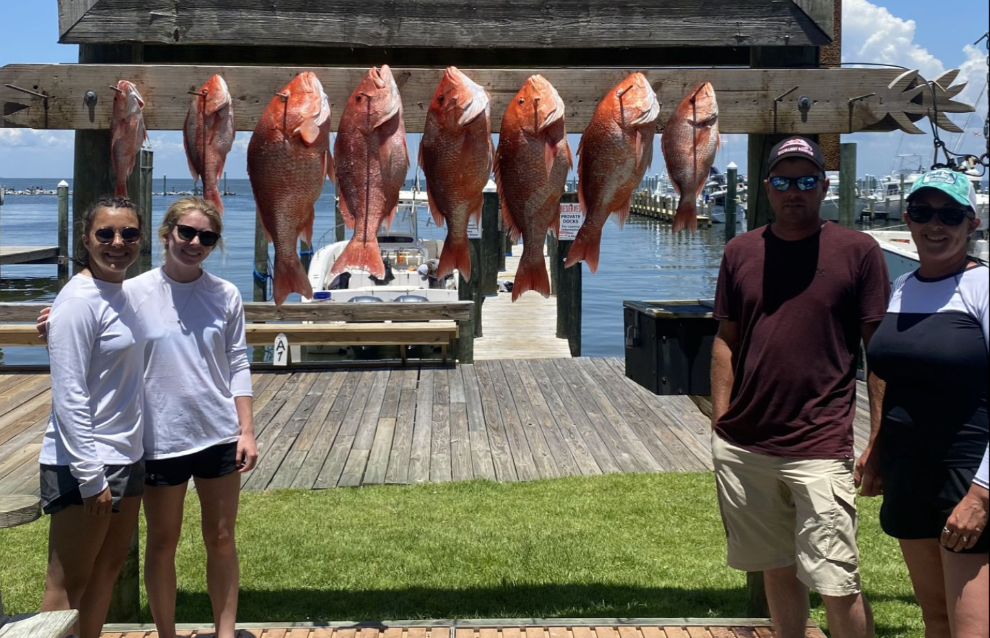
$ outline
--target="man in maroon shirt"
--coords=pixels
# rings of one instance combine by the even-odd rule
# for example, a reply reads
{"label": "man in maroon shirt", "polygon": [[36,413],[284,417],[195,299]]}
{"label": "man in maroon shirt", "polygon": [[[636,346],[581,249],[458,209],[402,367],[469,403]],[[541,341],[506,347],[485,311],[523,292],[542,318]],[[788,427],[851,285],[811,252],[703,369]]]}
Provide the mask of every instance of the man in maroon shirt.
{"label": "man in maroon shirt", "polygon": [[[712,360],[713,452],[720,505],[727,534],[729,566],[743,571],[762,572],[777,638],[803,637],[809,612],[808,588],[816,590],[824,600],[831,634],[837,638],[862,638],[874,636],[872,612],[861,590],[857,544],[852,422],[855,408],[856,360],[861,339],[867,342],[885,314],[890,290],[886,266],[878,243],[864,234],[819,219],[820,206],[828,188],[821,151],[813,141],[793,137],[772,148],[765,189],[776,218],[771,225],[740,235],[726,246],[718,282],[714,315],[720,322]],[[871,404],[878,406],[882,385],[870,376]]]}

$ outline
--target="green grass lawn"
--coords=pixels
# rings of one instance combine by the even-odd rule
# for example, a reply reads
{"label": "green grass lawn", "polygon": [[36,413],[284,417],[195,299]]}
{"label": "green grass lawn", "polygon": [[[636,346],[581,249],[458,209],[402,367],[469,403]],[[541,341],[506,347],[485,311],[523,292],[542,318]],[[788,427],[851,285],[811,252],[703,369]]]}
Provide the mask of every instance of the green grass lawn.
{"label": "green grass lawn", "polygon": [[[745,617],[745,576],[725,567],[725,544],[710,474],[616,475],[514,484],[479,482],[424,486],[244,493],[238,535],[242,569],[240,622],[449,618],[608,617]],[[923,636],[920,617],[897,546],[878,529],[878,501],[862,500],[861,545],[865,587],[876,612],[879,636]],[[46,550],[46,522],[0,531],[0,578],[7,610],[17,613],[37,609],[42,595]],[[190,497],[179,553],[178,622],[209,622],[211,617],[205,582],[205,556],[198,528],[198,502]],[[813,617],[824,627],[825,620],[821,601],[813,600]],[[145,605],[143,619],[151,621]]]}

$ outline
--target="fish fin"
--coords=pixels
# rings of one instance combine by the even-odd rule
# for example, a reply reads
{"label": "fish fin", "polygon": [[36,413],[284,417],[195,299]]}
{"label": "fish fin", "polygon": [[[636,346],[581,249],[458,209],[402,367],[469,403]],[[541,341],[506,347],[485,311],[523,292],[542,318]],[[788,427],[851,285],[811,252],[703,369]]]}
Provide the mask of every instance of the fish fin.
{"label": "fish fin", "polygon": [[639,166],[642,160],[644,152],[644,141],[642,131],[637,129],[635,133],[635,166]]}
{"label": "fish fin", "polygon": [[222,216],[223,213],[223,205],[218,188],[215,182],[212,182],[208,187],[204,182],[203,197],[204,199],[214,204]]}
{"label": "fish fin", "polygon": [[563,138],[563,142],[567,155],[568,171],[574,167],[574,157],[569,143],[565,134]]}
{"label": "fish fin", "polygon": [[318,139],[320,132],[320,128],[312,118],[307,118],[296,131],[300,134],[302,139],[307,145],[311,145]]}
{"label": "fish fin", "polygon": [[570,247],[565,263],[565,268],[569,268],[582,261],[587,263],[591,273],[595,273],[599,264],[601,235],[601,230],[591,231],[588,226],[582,226],[575,240]]}
{"label": "fish fin", "polygon": [[363,242],[353,237],[341,255],[337,258],[331,271],[331,275],[338,275],[350,268],[359,268],[367,271],[378,279],[384,278],[385,270],[377,238],[373,236],[367,240]]}
{"label": "fish fin", "polygon": [[[549,298],[551,293],[550,280],[541,254],[536,258],[529,258],[525,256],[520,261],[519,267],[513,283],[512,299],[513,303],[524,293],[530,290],[538,292],[545,298]],[[528,250],[534,250],[529,246],[524,246],[524,253]],[[536,251],[542,253],[541,249]]]}
{"label": "fish fin", "polygon": [[298,238],[308,244],[312,245],[313,226],[315,215],[315,208],[311,206],[309,210],[309,214],[303,220],[297,228]]}
{"label": "fish fin", "polygon": [[506,199],[502,182],[500,156],[496,150],[493,161],[494,165],[493,170],[500,202],[500,212],[507,231],[514,242],[518,241],[521,236],[521,232],[515,221]]}
{"label": "fish fin", "polygon": [[471,203],[468,212],[468,218],[471,219],[473,218],[480,228],[482,221],[482,217],[484,202],[484,192],[479,192],[475,201]]}
{"label": "fish fin", "polygon": [[[193,112],[189,112],[187,116],[184,126],[183,144],[190,173],[194,182],[194,186],[199,177],[199,173],[195,165],[194,160],[195,149],[190,144],[190,139],[189,125]],[[194,131],[191,135],[195,135]]]}
{"label": "fish fin", "polygon": [[470,281],[472,264],[471,263],[470,245],[466,238],[456,238],[448,234],[441,253],[436,278],[442,279],[457,270],[465,281]]}
{"label": "fish fin", "polygon": [[555,206],[553,215],[551,218],[549,229],[553,233],[555,238],[559,238],[560,232],[560,219],[561,215],[560,200],[558,197],[555,202]]}
{"label": "fish fin", "polygon": [[118,198],[123,198],[128,199],[128,195],[126,183],[126,179],[122,181],[118,178],[115,188],[115,192],[114,196]]}
{"label": "fish fin", "polygon": [[339,199],[339,208],[346,227],[350,229],[354,229],[356,220],[354,215],[351,212],[344,196],[342,192],[340,192]]}
{"label": "fish fin", "polygon": [[444,216],[435,202],[433,195],[433,191],[430,182],[427,185],[427,190],[428,206],[435,224],[439,227],[443,227],[445,224],[445,218]]}
{"label": "fish fin", "polygon": [[620,229],[623,228],[625,223],[628,218],[631,206],[631,192],[626,200],[618,205],[612,212],[615,216]]}
{"label": "fish fin", "polygon": [[397,212],[398,204],[396,201],[396,203],[384,219],[383,222],[387,231],[389,230]]}
{"label": "fish fin", "polygon": [[689,229],[693,232],[697,230],[697,209],[695,201],[686,197],[682,197],[679,202],[673,223],[672,232],[677,233],[685,229]]}
{"label": "fish fin", "polygon": [[313,294],[312,288],[307,275],[298,257],[293,252],[286,254],[276,254],[273,278],[273,292],[275,304],[282,305],[291,292],[297,292],[306,298],[312,298]]}
{"label": "fish fin", "polygon": [[544,142],[544,156],[546,168],[546,173],[548,176],[552,173],[553,166],[557,153],[557,145],[548,138],[550,137],[545,137]]}
{"label": "fish fin", "polygon": [[332,183],[336,183],[335,168],[335,164],[334,159],[331,152],[329,148],[328,148],[325,159],[326,175],[331,182]]}

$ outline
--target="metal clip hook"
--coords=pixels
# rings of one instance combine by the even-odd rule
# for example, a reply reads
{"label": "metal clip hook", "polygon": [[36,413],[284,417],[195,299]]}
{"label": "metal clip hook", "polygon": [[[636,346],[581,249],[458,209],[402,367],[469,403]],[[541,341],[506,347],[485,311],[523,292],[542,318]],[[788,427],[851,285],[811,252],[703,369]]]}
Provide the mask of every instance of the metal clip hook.
{"label": "metal clip hook", "polygon": [[774,99],[774,126],[773,131],[776,135],[778,131],[778,106],[781,101],[789,95],[794,92],[800,88],[798,84],[788,91],[782,94]]}
{"label": "metal clip hook", "polygon": [[44,93],[40,93],[35,91],[26,89],[10,84],[5,84],[6,87],[32,96],[41,98],[43,102],[44,116],[44,128],[48,130],[49,124],[49,100],[50,96]]}
{"label": "metal clip hook", "polygon": [[858,101],[862,101],[867,99],[876,95],[876,92],[871,93],[851,98],[848,100],[849,120],[849,133],[854,133],[853,113],[854,103]]}

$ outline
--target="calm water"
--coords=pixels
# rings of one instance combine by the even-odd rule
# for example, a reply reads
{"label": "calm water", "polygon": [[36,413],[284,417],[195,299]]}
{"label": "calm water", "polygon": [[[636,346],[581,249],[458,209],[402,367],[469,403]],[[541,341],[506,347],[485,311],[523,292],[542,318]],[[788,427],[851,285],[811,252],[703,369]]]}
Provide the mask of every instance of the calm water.
{"label": "calm water", "polygon": [[[675,236],[668,226],[654,221],[631,217],[623,230],[610,221],[603,235],[599,271],[593,276],[586,269],[584,279],[583,354],[587,356],[623,356],[623,324],[622,301],[629,299],[689,299],[713,297],[724,241],[724,226],[701,229],[696,234],[682,233]],[[253,296],[253,257],[255,210],[249,182],[245,180],[230,180],[227,187],[237,195],[225,198],[225,252],[216,251],[206,263],[207,270],[236,284],[247,300]],[[4,245],[57,244],[57,198],[53,196],[8,196],[0,214],[0,240]],[[0,301],[36,302],[53,300],[57,292],[56,266],[3,266]],[[333,186],[329,182],[315,208],[314,241],[316,247],[333,242]],[[46,354],[42,348],[9,348],[0,353],[0,364],[15,365],[47,362]],[[22,190],[34,186],[54,190],[59,179],[11,179],[3,182],[8,189]],[[420,233],[425,239],[444,238],[447,229],[434,226],[427,210],[419,214]],[[156,228],[173,197],[154,197],[153,223]],[[192,190],[192,181],[169,179],[168,190]],[[159,266],[161,258],[156,249],[152,263]],[[156,180],[155,191],[162,190],[161,180]]]}

